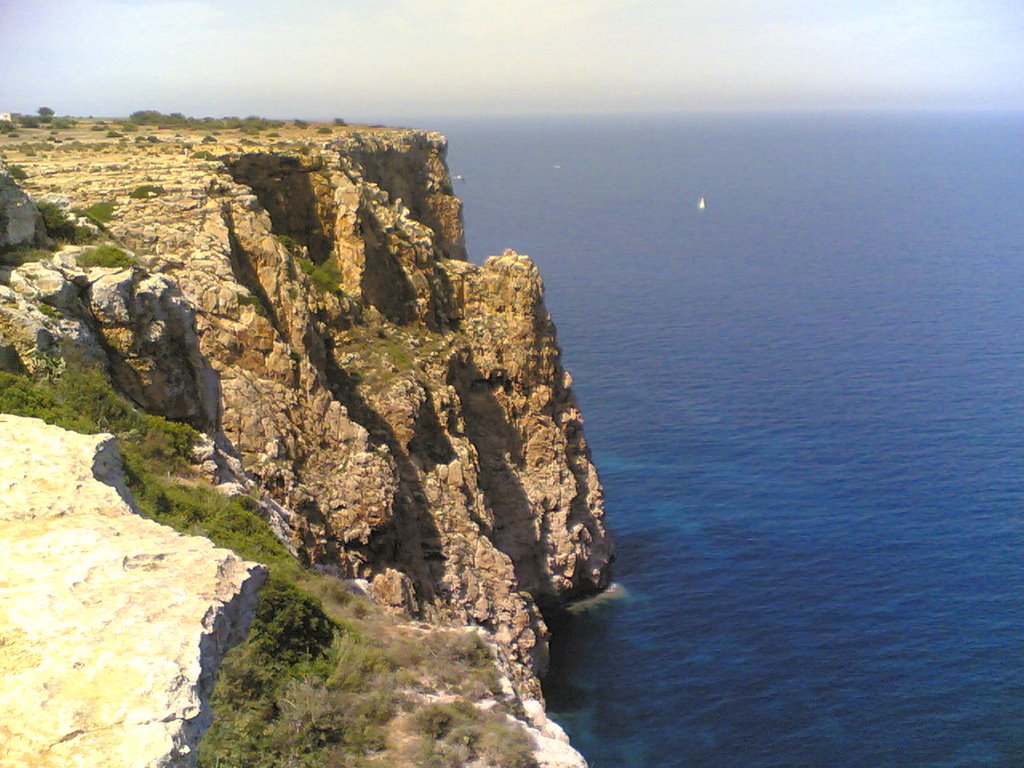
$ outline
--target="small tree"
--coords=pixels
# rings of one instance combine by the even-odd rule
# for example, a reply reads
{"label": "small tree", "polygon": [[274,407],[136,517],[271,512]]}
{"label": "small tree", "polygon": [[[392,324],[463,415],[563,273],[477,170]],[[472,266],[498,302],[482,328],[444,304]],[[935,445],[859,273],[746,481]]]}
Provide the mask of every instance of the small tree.
{"label": "small tree", "polygon": [[49,123],[52,121],[55,111],[49,107],[44,106],[38,108],[37,112],[42,123]]}

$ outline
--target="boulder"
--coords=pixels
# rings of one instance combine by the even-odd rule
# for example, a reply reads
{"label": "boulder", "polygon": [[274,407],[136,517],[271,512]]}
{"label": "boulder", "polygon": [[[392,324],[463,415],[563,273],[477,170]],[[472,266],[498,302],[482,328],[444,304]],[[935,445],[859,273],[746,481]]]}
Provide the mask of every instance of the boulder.
{"label": "boulder", "polygon": [[263,566],[246,561],[200,537],[186,536],[137,515],[121,473],[121,459],[113,436],[74,434],[36,420],[0,414],[0,552],[0,679],[0,765],[45,767],[162,768],[195,766],[197,742],[210,723],[208,699],[223,653],[246,635],[254,613],[257,593],[267,574]]}

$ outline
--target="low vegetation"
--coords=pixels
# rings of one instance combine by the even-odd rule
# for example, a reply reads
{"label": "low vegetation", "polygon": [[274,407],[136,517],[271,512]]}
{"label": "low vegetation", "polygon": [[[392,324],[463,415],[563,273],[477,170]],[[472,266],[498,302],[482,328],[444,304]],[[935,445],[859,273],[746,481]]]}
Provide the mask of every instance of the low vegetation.
{"label": "low vegetation", "polygon": [[101,229],[105,229],[105,225],[111,221],[116,204],[114,201],[102,201],[91,206],[85,209],[77,210],[79,209],[72,210],[75,214],[86,218]]}
{"label": "low vegetation", "polygon": [[322,292],[342,296],[341,281],[342,277],[336,261],[332,258],[319,265],[315,264],[312,260],[306,257],[298,257],[296,261],[303,272],[308,276],[315,287]]}
{"label": "low vegetation", "polygon": [[39,261],[53,255],[51,251],[28,247],[14,247],[0,250],[0,266],[5,267],[17,267],[27,263]]}
{"label": "low vegetation", "polygon": [[93,240],[95,236],[94,232],[87,227],[76,222],[67,215],[62,208],[52,203],[40,202],[37,206],[42,216],[48,235],[59,243],[70,244],[80,244],[87,243]]}
{"label": "low vegetation", "polygon": [[164,129],[186,127],[199,130],[241,130],[251,132],[258,132],[284,125],[283,121],[271,120],[254,115],[243,118],[235,117],[228,117],[216,118],[208,117],[198,118],[190,117],[178,112],[167,114],[154,110],[143,110],[132,113],[126,123],[136,126],[153,126]]}
{"label": "low vegetation", "polygon": [[148,199],[165,194],[166,190],[163,186],[151,184],[146,184],[136,187],[128,196],[133,199]]}
{"label": "low vegetation", "polygon": [[125,268],[136,266],[138,262],[125,251],[110,244],[104,244],[84,252],[78,256],[77,260],[80,266],[88,268],[92,267]]}
{"label": "low vegetation", "polygon": [[257,515],[257,501],[244,496],[230,499],[192,477],[191,454],[201,435],[190,426],[145,413],[116,393],[102,370],[82,362],[65,363],[60,357],[39,356],[30,375],[0,373],[0,412],[36,417],[71,430],[88,433],[113,432],[119,438],[128,482],[142,514],[187,533],[203,535],[246,558],[269,564],[271,573],[260,600],[248,639],[226,656],[213,697],[214,723],[200,746],[200,768],[279,768],[295,766],[424,766],[455,768],[473,763],[512,768],[533,767],[529,738],[505,716],[514,702],[485,711],[472,704],[479,698],[500,693],[500,681],[490,653],[476,634],[459,629],[430,631],[397,622],[332,578],[305,570]]}

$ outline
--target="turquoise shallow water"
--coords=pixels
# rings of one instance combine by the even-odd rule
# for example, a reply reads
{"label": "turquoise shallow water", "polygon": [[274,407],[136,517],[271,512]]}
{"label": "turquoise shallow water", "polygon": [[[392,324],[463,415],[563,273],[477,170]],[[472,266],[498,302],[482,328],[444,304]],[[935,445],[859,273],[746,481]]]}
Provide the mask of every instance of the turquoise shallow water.
{"label": "turquoise shallow water", "polygon": [[620,553],[615,575],[629,594],[578,613],[556,628],[553,671],[545,686],[551,710],[595,768],[622,766],[864,766],[1024,766],[1024,175],[1024,118],[1001,116],[835,116],[440,121],[451,142],[450,163],[466,208],[469,247],[476,261],[509,245],[534,256],[546,278],[549,301],[582,404]]}

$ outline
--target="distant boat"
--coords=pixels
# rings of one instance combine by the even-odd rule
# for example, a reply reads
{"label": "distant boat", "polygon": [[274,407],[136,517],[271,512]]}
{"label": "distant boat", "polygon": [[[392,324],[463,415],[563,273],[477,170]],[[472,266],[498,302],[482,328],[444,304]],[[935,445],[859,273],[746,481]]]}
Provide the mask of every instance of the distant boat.
{"label": "distant boat", "polygon": [[704,210],[706,207],[705,199],[702,195],[699,199],[698,204],[697,206],[699,210]]}

